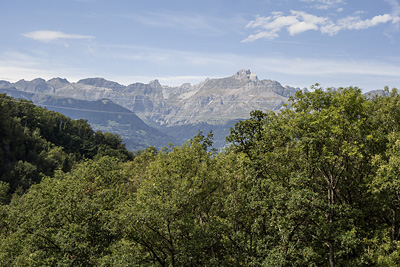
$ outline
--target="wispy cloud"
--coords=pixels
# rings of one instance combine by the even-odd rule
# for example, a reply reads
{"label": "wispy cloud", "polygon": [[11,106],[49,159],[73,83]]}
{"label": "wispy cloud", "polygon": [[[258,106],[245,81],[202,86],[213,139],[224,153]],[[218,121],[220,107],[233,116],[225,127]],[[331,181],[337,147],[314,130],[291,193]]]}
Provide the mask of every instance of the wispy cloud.
{"label": "wispy cloud", "polygon": [[343,0],[299,0],[302,2],[313,3],[314,5],[313,7],[318,9],[325,10],[331,8],[337,8],[338,5],[345,4],[345,1]]}
{"label": "wispy cloud", "polygon": [[146,26],[161,28],[170,28],[176,30],[180,30],[197,33],[202,32],[208,35],[219,35],[225,32],[220,28],[220,25],[238,24],[235,20],[236,18],[231,19],[228,21],[225,19],[205,16],[196,14],[192,15],[167,12],[162,13],[158,12],[149,12],[142,14],[136,14],[122,15],[121,17],[127,18],[140,23]]}
{"label": "wispy cloud", "polygon": [[[246,67],[250,62],[258,68],[267,70],[265,72],[278,72],[283,74],[304,75],[312,76],[316,74],[335,74],[347,73],[348,74],[362,74],[396,76],[400,73],[399,58],[392,58],[393,64],[384,61],[376,60],[355,59],[357,67],[353,65],[354,61],[341,51],[337,54],[311,57],[295,58],[283,55],[258,56],[243,55],[224,53],[212,53],[174,50],[155,48],[136,46],[107,46],[101,48],[105,61],[110,61],[110,58],[116,58],[120,64],[124,63],[123,59],[128,59],[127,64],[132,65],[132,61],[142,66],[150,62],[152,66],[156,63],[162,67],[169,66],[174,69],[180,66],[195,66],[200,72],[198,77],[204,77],[204,69],[208,73],[215,73],[217,77],[222,70],[227,70]],[[141,58],[131,57],[128,55],[141,55]],[[106,51],[113,51],[111,55],[107,55]],[[192,76],[188,74],[183,76],[187,77]]]}
{"label": "wispy cloud", "polygon": [[[241,55],[229,53],[195,52],[132,46],[107,47],[99,46],[99,52],[96,61],[100,67],[93,66],[83,63],[78,67],[73,63],[61,60],[50,55],[32,55],[0,52],[0,67],[1,79],[16,81],[22,78],[30,80],[39,77],[46,79],[57,77],[64,77],[71,81],[75,81],[88,77],[103,77],[127,85],[138,81],[146,83],[156,78],[164,85],[178,86],[185,82],[196,84],[207,77],[211,78],[228,76],[245,67],[257,73],[260,79],[271,79],[294,86],[309,86],[317,82],[323,82],[325,86],[341,86],[356,85],[368,90],[375,89],[400,82],[399,77],[400,69],[399,58],[366,60],[359,58],[350,58],[342,53],[337,55],[317,55],[310,57],[295,58],[284,55]],[[130,57],[130,55],[142,55],[141,59]],[[160,62],[157,58],[166,58]],[[165,72],[167,68],[172,70]],[[115,69],[119,70],[116,75]]]}
{"label": "wispy cloud", "polygon": [[[147,82],[156,78],[162,83],[160,84],[178,86],[185,82],[190,82],[194,84],[204,80],[207,77],[212,78],[229,76],[239,69],[246,67],[257,73],[260,79],[271,79],[294,86],[309,86],[317,82],[325,81],[324,86],[345,86],[354,85],[362,87],[363,89],[370,90],[393,84],[390,80],[398,82],[399,78],[400,68],[397,62],[389,63],[379,60],[368,60],[357,58],[353,59],[349,58],[345,55],[341,55],[328,57],[306,57],[298,58],[288,57],[284,55],[270,56],[248,56],[233,54],[223,54],[175,51],[163,50],[156,51],[147,51],[149,54],[154,53],[158,56],[165,53],[174,63],[172,68],[189,65],[196,66],[196,73],[201,75],[191,75],[183,69],[179,71],[186,74],[179,77],[173,75],[157,74],[157,69],[152,74],[153,76],[141,77],[140,81]],[[126,80],[121,77],[115,77],[116,80],[129,84],[140,77],[130,77]],[[378,79],[382,82],[374,82]]]}
{"label": "wispy cloud", "polygon": [[38,41],[45,42],[49,42],[54,41],[60,39],[93,39],[94,37],[89,35],[69,34],[57,31],[50,31],[45,30],[41,31],[37,31],[29,32],[22,35],[24,36]]}
{"label": "wispy cloud", "polygon": [[392,15],[395,16],[400,16],[400,5],[398,1],[396,0],[384,0],[392,6]]}
{"label": "wispy cloud", "polygon": [[400,26],[400,2],[399,4],[398,0],[384,0],[391,5],[392,9],[391,15],[395,18],[393,22],[398,30]]}
{"label": "wispy cloud", "polygon": [[44,53],[31,53],[9,52],[0,52],[0,72],[1,76],[0,78],[11,82],[15,82],[21,79],[31,80],[37,78],[50,79],[56,77],[63,77],[68,78],[69,81],[76,81],[82,78],[82,73],[86,73],[88,76],[88,70],[85,70],[84,67],[78,66],[80,67],[73,66],[59,59],[49,60],[49,57],[53,58],[50,54]]}
{"label": "wispy cloud", "polygon": [[331,21],[321,27],[320,28],[321,33],[327,34],[331,36],[335,35],[339,32],[343,30],[361,30],[376,26],[380,24],[391,22],[395,22],[399,17],[393,17],[388,14],[381,15],[375,16],[371,19],[361,20],[361,17],[349,17],[343,18],[339,20],[335,23]]}
{"label": "wispy cloud", "polygon": [[358,16],[350,16],[337,20],[336,22],[327,17],[322,17],[314,15],[301,11],[296,11],[292,10],[290,15],[285,16],[282,12],[273,12],[269,17],[262,17],[258,16],[255,20],[248,23],[246,27],[247,28],[257,29],[255,34],[250,35],[241,42],[251,42],[260,39],[274,39],[278,37],[281,30],[286,29],[291,36],[311,30],[317,30],[324,34],[332,36],[343,30],[362,30],[382,24],[391,22],[393,24],[398,23],[400,20],[399,14],[390,14],[378,15],[371,18],[363,20]]}

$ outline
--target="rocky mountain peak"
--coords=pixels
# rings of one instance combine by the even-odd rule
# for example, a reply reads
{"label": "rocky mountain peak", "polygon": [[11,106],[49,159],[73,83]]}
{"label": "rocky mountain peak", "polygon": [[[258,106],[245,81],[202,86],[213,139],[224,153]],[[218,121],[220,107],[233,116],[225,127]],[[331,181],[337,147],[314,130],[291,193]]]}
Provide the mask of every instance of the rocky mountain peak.
{"label": "rocky mountain peak", "polygon": [[124,88],[124,86],[116,82],[105,80],[107,79],[101,78],[85,78],[87,79],[82,79],[77,82],[79,84],[91,85],[91,86],[108,88],[115,89],[120,89]]}
{"label": "rocky mountain peak", "polygon": [[154,80],[149,82],[149,85],[153,88],[160,88],[162,87],[158,80],[156,79]]}
{"label": "rocky mountain peak", "polygon": [[11,86],[11,83],[7,81],[1,80],[0,81],[0,88],[7,88]]}
{"label": "rocky mountain peak", "polygon": [[16,83],[11,83],[0,82],[1,87],[14,87],[19,90],[27,92],[34,92],[66,96],[84,100],[102,100],[104,104],[108,103],[104,97],[131,110],[148,123],[152,125],[163,125],[172,126],[188,124],[207,123],[218,125],[232,120],[248,118],[251,110],[278,110],[287,101],[288,97],[292,96],[301,88],[284,87],[276,81],[268,80],[259,80],[256,74],[247,69],[242,69],[228,77],[207,79],[203,82],[193,85],[186,83],[176,87],[162,86],[158,80],[153,80],[147,84],[141,83],[136,83],[126,86],[101,78],[91,78],[83,79],[75,83],[70,83],[66,80],[61,78],[55,78],[46,82],[42,79],[37,79],[29,82],[22,80]]}
{"label": "rocky mountain peak", "polygon": [[54,88],[55,89],[61,88],[65,86],[68,86],[70,84],[68,80],[64,78],[61,78],[57,77],[59,78],[54,78],[47,81],[47,85],[48,84]]}
{"label": "rocky mountain peak", "polygon": [[237,71],[235,75],[233,75],[234,78],[240,80],[246,79],[248,80],[257,81],[258,79],[256,74],[251,72],[249,69],[242,69],[238,71]]}
{"label": "rocky mountain peak", "polygon": [[55,83],[68,84],[69,82],[67,79],[58,77],[57,78],[53,78],[47,81],[49,83]]}
{"label": "rocky mountain peak", "polygon": [[45,80],[41,78],[36,78],[31,81],[32,83],[41,84],[45,84]]}
{"label": "rocky mountain peak", "polygon": [[54,90],[51,85],[47,84],[45,80],[41,78],[37,78],[30,81],[25,81],[24,79],[20,80],[14,84],[14,85],[16,89],[28,92],[32,92],[49,93],[54,93]]}
{"label": "rocky mountain peak", "polygon": [[192,87],[191,83],[184,83],[179,87],[182,88],[187,89]]}

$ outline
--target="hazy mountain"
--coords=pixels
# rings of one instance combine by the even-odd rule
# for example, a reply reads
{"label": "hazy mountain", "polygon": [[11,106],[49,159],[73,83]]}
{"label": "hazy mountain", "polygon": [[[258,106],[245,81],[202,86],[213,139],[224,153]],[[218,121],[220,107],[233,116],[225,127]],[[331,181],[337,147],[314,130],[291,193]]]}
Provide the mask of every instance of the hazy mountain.
{"label": "hazy mountain", "polygon": [[34,93],[38,95],[42,94],[91,101],[97,101],[103,99],[107,99],[131,111],[139,117],[147,124],[162,130],[163,133],[168,133],[178,140],[178,144],[193,136],[199,129],[206,133],[211,128],[216,134],[217,141],[222,147],[224,142],[224,135],[228,134],[235,121],[248,118],[251,110],[279,110],[286,101],[300,89],[287,86],[282,86],[279,82],[270,80],[259,80],[256,74],[247,69],[243,69],[228,77],[216,79],[207,79],[199,84],[193,85],[186,83],[178,87],[162,86],[157,79],[148,84],[140,83],[134,83],[127,86],[100,78],[88,78],[72,83],[65,79],[57,78],[46,81],[40,78],[29,81],[21,80],[15,83],[0,81],[0,88],[8,88],[13,87],[21,91]]}
{"label": "hazy mountain", "polygon": [[131,110],[147,123],[154,125],[182,125],[205,122],[211,124],[223,124],[233,119],[244,119],[249,117],[249,112],[256,109],[267,110],[277,110],[300,88],[284,87],[276,81],[268,80],[259,80],[256,75],[246,68],[229,77],[217,79],[207,79],[198,85],[184,84],[179,87],[162,86],[156,79],[148,84],[136,83],[126,86],[100,78],[93,78],[83,79],[75,83],[70,83],[65,79],[57,78],[46,81],[42,79],[35,79],[31,81],[22,80],[15,83],[0,82],[0,88],[12,86],[21,91],[50,94],[91,101],[107,98],[118,104]]}
{"label": "hazy mountain", "polygon": [[382,96],[386,96],[390,95],[390,93],[385,91],[386,90],[380,89],[376,89],[378,90],[372,90],[366,93],[365,94],[369,97]]}
{"label": "hazy mountain", "polygon": [[288,97],[293,95],[300,88],[284,87],[276,81],[266,80],[259,80],[255,74],[251,73],[247,68],[239,71],[231,77],[216,79],[208,79],[201,83],[193,86],[186,84],[178,88],[170,88],[164,87],[164,95],[168,104],[172,106],[169,113],[165,114],[160,120],[160,124],[177,125],[204,122],[212,124],[223,124],[231,120],[248,118],[251,110],[278,110],[288,99]]}

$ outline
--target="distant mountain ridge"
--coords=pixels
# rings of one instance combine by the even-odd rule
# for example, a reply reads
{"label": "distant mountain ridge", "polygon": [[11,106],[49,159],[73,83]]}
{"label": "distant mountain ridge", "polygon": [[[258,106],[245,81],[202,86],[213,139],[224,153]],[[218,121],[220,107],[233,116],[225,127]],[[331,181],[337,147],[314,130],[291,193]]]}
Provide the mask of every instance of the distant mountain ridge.
{"label": "distant mountain ridge", "polygon": [[248,69],[242,69],[229,77],[214,79],[207,79],[199,84],[193,85],[186,83],[178,87],[162,86],[157,79],[148,84],[134,83],[126,86],[100,78],[87,78],[71,84],[67,79],[56,78],[46,81],[40,78],[29,81],[21,80],[15,83],[0,81],[0,88],[7,88],[14,87],[20,91],[48,94],[84,100],[96,101],[102,99],[108,99],[132,111],[145,122],[150,125],[158,127],[166,127],[205,123],[213,125],[223,125],[232,120],[247,119],[252,110],[278,110],[292,96],[301,89],[287,86],[282,86],[279,82],[270,80],[259,80],[257,76]]}

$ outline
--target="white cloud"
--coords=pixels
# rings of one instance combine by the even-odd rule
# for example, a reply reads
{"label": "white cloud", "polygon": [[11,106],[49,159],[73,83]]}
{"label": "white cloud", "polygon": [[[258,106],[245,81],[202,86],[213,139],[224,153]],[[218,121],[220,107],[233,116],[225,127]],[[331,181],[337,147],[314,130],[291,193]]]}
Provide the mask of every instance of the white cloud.
{"label": "white cloud", "polygon": [[311,23],[308,23],[303,21],[293,25],[292,24],[289,28],[288,26],[288,30],[291,36],[297,34],[310,30],[318,30],[318,28],[315,24]]}
{"label": "white cloud", "polygon": [[350,23],[352,24],[347,25],[347,29],[353,29],[357,30],[364,29],[375,26],[381,23],[386,23],[393,20],[392,16],[388,14],[383,14],[385,15],[381,15],[375,16],[371,19],[364,20],[360,20],[357,17],[355,23]]}
{"label": "white cloud", "polygon": [[260,28],[264,29],[259,31],[255,34],[251,35],[242,42],[251,42],[261,38],[268,39],[274,39],[280,36],[277,33],[283,28],[298,24],[299,22],[295,16],[282,16],[283,14],[279,12],[273,12],[272,16],[266,17],[257,17],[256,20],[249,22],[246,26],[246,28]]}
{"label": "white cloud", "polygon": [[271,16],[267,17],[262,17],[258,16],[255,20],[248,23],[246,28],[252,28],[257,30],[256,33],[251,35],[241,42],[251,42],[260,39],[274,39],[278,37],[281,30],[286,29],[290,35],[296,35],[311,30],[319,30],[322,34],[327,34],[332,36],[343,30],[361,30],[365,29],[389,22],[396,23],[400,21],[400,17],[387,14],[375,16],[369,19],[362,20],[359,16],[351,16],[339,19],[335,23],[331,18],[317,16],[301,11],[295,11],[291,10],[291,15],[285,16],[280,12],[273,12]]}
{"label": "white cloud", "polygon": [[69,34],[57,31],[48,31],[42,30],[44,31],[35,31],[23,34],[23,36],[39,41],[44,42],[49,42],[54,41],[60,39],[92,39],[95,37],[87,35]]}
{"label": "white cloud", "polygon": [[329,23],[325,25],[320,28],[321,33],[326,34],[328,34],[332,36],[337,34],[338,32],[342,30],[342,27],[332,22],[329,22]]}
{"label": "white cloud", "polygon": [[288,32],[292,35],[298,34],[310,30],[317,30],[319,29],[318,25],[327,23],[327,18],[317,16],[300,11],[295,11],[291,10],[291,15],[287,16],[283,16],[283,13],[279,12],[273,12],[272,16],[266,17],[257,17],[256,20],[252,21],[247,24],[246,28],[262,28],[257,33],[246,38],[243,42],[251,42],[261,38],[270,39],[274,39],[279,37],[278,32],[287,27]]}
{"label": "white cloud", "polygon": [[361,20],[361,17],[347,17],[339,20],[334,24],[331,20],[328,24],[321,27],[321,33],[328,34],[332,36],[336,34],[342,30],[361,30],[376,26],[379,24],[390,22],[390,21],[394,22],[398,19],[388,14],[381,15],[375,16],[371,19]]}
{"label": "white cloud", "polygon": [[259,39],[274,39],[280,36],[275,32],[271,31],[262,31],[264,32],[259,32],[256,34],[248,36],[247,38],[242,41],[243,42],[252,42]]}

